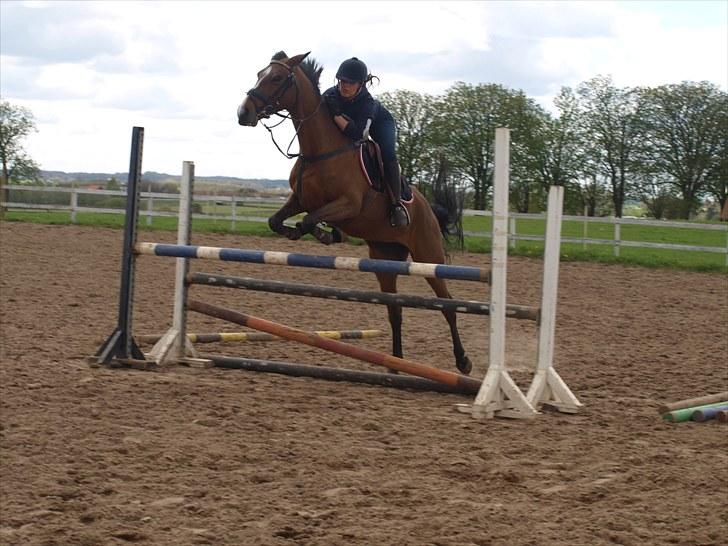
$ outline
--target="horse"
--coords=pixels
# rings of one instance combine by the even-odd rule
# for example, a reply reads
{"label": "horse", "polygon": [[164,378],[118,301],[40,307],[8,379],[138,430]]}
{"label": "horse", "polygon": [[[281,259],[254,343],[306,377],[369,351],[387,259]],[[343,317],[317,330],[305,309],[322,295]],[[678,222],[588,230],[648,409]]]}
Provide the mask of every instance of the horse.
{"label": "horse", "polygon": [[[361,143],[354,142],[337,128],[319,89],[319,78],[323,69],[313,58],[307,59],[310,52],[289,57],[282,51],[274,55],[267,66],[258,72],[256,85],[249,90],[237,110],[238,124],[255,128],[260,120],[285,110],[293,123],[299,143],[299,154],[286,156],[297,158],[290,174],[291,193],[284,205],[270,217],[268,222],[271,230],[294,241],[309,233],[326,245],[336,241],[336,230],[365,241],[372,259],[406,261],[411,254],[412,261],[443,264],[446,256],[443,240],[449,231],[448,220],[449,212],[437,204],[431,206],[415,187],[411,187],[413,198],[406,206],[411,220],[408,227],[391,227],[388,220],[389,199],[372,188],[360,164],[359,147]],[[456,367],[463,374],[470,374],[472,364],[461,343],[455,311],[442,310],[450,328]],[[388,305],[388,314],[392,335],[392,355],[402,358],[402,313],[400,305]],[[382,292],[397,293],[397,274],[375,273]],[[438,298],[451,298],[444,278],[427,278],[428,283]],[[301,213],[307,213],[293,228],[283,221]],[[334,228],[334,234],[322,229],[321,223]]]}

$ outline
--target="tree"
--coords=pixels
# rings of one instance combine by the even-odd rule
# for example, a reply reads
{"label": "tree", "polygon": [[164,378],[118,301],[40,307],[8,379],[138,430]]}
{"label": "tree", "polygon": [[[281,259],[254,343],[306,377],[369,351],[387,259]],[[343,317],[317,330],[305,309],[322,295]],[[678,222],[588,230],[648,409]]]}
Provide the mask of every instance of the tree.
{"label": "tree", "polygon": [[402,173],[408,180],[424,189],[431,183],[431,174],[435,168],[436,161],[430,141],[430,128],[434,118],[435,99],[429,95],[406,90],[398,90],[394,92],[383,93],[379,98],[382,103],[394,116],[397,126],[397,153]]}
{"label": "tree", "polygon": [[[121,185],[119,181],[114,177],[113,176],[107,180],[105,185],[105,189],[108,190],[117,191],[121,189]],[[151,191],[151,187],[150,189],[147,191]]]}
{"label": "tree", "polygon": [[548,189],[554,181],[543,176],[543,171],[539,169],[539,160],[543,151],[548,149],[544,144],[544,129],[553,123],[553,118],[543,109],[521,91],[510,91],[511,98],[506,104],[507,126],[511,129],[512,137],[510,157],[510,201],[518,212],[524,213],[545,209]]}
{"label": "tree", "polygon": [[544,115],[532,99],[527,98],[523,92],[511,90],[497,84],[481,84],[475,86],[458,81],[438,100],[436,121],[432,124],[433,135],[432,142],[439,152],[445,153],[450,163],[454,177],[462,181],[461,186],[468,185],[472,188],[473,208],[486,210],[491,190],[493,175],[495,128],[508,127],[512,129],[511,156],[511,173],[513,182],[521,190],[525,187],[531,188],[535,176],[525,168],[531,145],[529,141],[539,117]]}
{"label": "tree", "polygon": [[8,202],[9,198],[8,184],[18,181],[39,178],[39,169],[38,164],[28,156],[23,147],[22,142],[30,133],[37,130],[32,113],[24,107],[12,105],[7,101],[0,99],[0,161],[2,168],[0,183],[2,187],[2,198],[4,202]]}
{"label": "tree", "polygon": [[[583,135],[581,131],[581,113],[578,101],[573,91],[565,86],[553,101],[558,111],[558,117],[553,117],[544,113],[532,132],[531,143],[531,160],[528,166],[531,171],[537,173],[544,191],[551,185],[560,185],[566,187],[566,198],[564,206],[566,210],[581,213],[587,203],[581,187],[586,161],[582,144]],[[529,212],[528,208],[518,209],[522,212]],[[591,211],[596,207],[589,207]]]}
{"label": "tree", "polygon": [[577,86],[577,93],[583,113],[584,145],[598,169],[600,174],[606,177],[610,183],[615,216],[621,217],[624,203],[627,194],[630,175],[637,170],[637,155],[643,139],[644,126],[643,121],[643,104],[640,93],[634,89],[620,89],[615,87],[610,77],[599,76]]}
{"label": "tree", "polygon": [[712,193],[723,204],[726,198],[726,154],[728,150],[726,132],[728,125],[728,95],[713,84],[706,82],[684,82],[680,84],[665,85],[645,91],[648,110],[648,131],[652,169],[662,175],[671,186],[682,196],[683,204],[681,216],[686,219],[695,211],[703,194]]}

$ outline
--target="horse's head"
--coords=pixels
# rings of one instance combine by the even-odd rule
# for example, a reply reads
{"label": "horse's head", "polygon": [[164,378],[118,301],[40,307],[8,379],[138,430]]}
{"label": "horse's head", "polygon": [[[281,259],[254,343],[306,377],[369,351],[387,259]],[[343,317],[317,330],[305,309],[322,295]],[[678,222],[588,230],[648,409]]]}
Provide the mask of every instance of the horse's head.
{"label": "horse's head", "polygon": [[266,118],[279,111],[289,109],[294,106],[297,99],[298,90],[296,80],[295,69],[310,53],[302,54],[289,58],[282,51],[278,54],[274,55],[269,64],[257,74],[258,79],[254,87],[247,92],[247,96],[239,106],[237,112],[239,124],[245,126],[256,126],[259,119]]}

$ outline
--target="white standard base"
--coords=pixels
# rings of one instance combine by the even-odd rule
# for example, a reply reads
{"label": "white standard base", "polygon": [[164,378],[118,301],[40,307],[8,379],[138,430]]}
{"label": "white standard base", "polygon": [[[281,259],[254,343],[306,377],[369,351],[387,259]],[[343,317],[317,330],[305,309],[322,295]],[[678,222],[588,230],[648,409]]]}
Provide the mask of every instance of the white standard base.
{"label": "white standard base", "polygon": [[506,370],[491,369],[487,373],[482,386],[473,404],[456,404],[456,409],[461,412],[471,414],[472,418],[481,419],[500,417],[526,419],[535,417],[538,413],[509,375]]}
{"label": "white standard base", "polygon": [[[185,334],[184,339],[184,344],[180,343],[181,334],[177,329],[171,328],[162,336],[145,357],[159,366],[167,366],[175,364],[182,365],[187,365],[193,367],[213,367],[213,363],[211,360],[198,358],[198,354]],[[179,347],[185,347],[181,351]]]}
{"label": "white standard base", "polygon": [[527,394],[527,399],[534,408],[547,407],[563,413],[577,413],[583,405],[575,396],[553,367],[545,368],[537,371]]}

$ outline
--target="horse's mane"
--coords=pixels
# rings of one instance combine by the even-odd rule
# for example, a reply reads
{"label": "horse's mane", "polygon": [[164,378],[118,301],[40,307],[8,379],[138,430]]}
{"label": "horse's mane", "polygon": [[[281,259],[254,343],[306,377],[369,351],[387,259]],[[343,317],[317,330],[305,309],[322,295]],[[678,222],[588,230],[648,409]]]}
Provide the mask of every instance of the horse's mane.
{"label": "horse's mane", "polygon": [[[323,67],[312,57],[307,57],[299,66],[312,84],[317,95],[320,96],[319,82],[321,73],[323,71]],[[271,60],[280,60],[288,58],[287,54],[283,51],[279,51],[273,56]]]}

